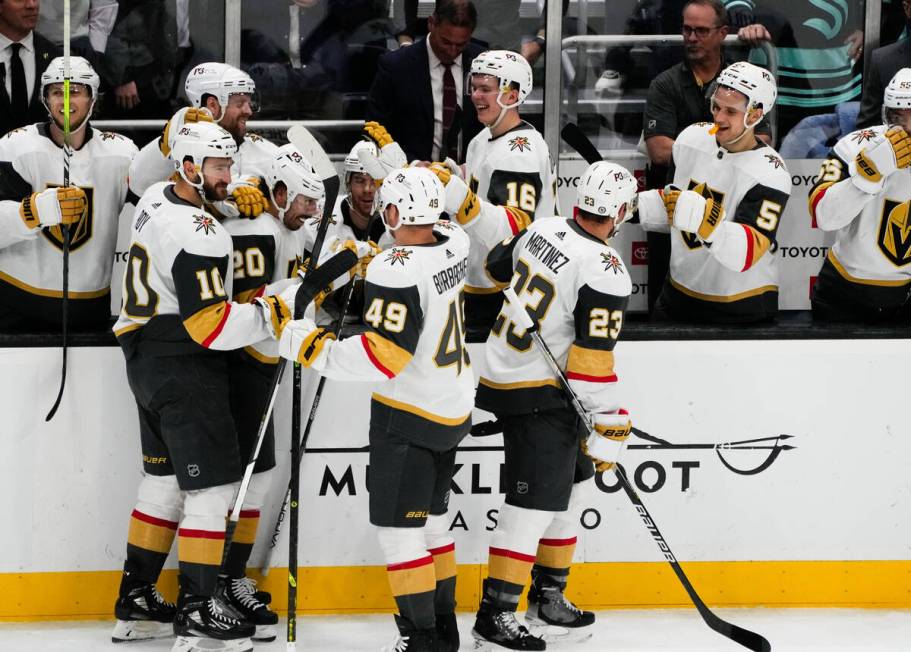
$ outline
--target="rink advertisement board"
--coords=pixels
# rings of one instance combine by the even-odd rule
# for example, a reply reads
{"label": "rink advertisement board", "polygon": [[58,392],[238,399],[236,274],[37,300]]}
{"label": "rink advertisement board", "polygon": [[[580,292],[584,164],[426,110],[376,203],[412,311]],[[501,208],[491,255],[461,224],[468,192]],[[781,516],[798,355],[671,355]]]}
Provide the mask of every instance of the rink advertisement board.
{"label": "rink advertisement board", "polygon": [[[633,436],[623,462],[660,529],[706,600],[715,604],[908,606],[911,477],[907,472],[911,443],[907,435],[906,384],[899,372],[911,358],[907,340],[620,342],[616,367],[624,402],[642,436]],[[0,490],[7,498],[7,535],[0,540],[0,618],[108,614],[123,560],[126,532],[141,468],[135,408],[126,380],[122,355],[117,348],[71,348],[67,388],[59,413],[49,424],[43,420],[59,375],[59,349],[2,349],[0,386],[5,406],[0,451]],[[300,565],[308,572],[303,610],[350,610],[392,607],[375,535],[367,520],[367,423],[371,385],[328,382],[301,473]],[[611,473],[598,477],[581,518],[572,593],[586,606],[677,605],[687,603],[655,545]],[[502,494],[500,437],[466,438],[458,455],[449,512],[460,570],[460,600],[467,609],[478,590]],[[288,479],[289,386],[286,382],[278,399],[277,422],[279,467],[260,528],[271,530]],[[50,612],[37,606],[72,585],[93,598],[76,602],[62,595]],[[273,566],[287,566],[286,533],[280,537]],[[483,346],[470,346],[475,374],[483,370]],[[268,536],[260,536],[251,564],[261,561]],[[270,576],[272,592],[284,593],[281,572]]]}

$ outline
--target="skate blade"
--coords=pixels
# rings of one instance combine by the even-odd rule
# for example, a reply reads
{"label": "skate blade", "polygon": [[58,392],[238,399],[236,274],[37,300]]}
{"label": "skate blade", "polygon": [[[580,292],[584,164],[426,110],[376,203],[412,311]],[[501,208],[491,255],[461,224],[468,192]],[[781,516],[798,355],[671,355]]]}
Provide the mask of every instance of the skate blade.
{"label": "skate blade", "polygon": [[191,636],[179,636],[176,641],[170,652],[252,652],[253,648],[253,644],[249,638],[236,639],[230,640],[222,640]]}
{"label": "skate blade", "polygon": [[592,638],[593,634],[590,627],[570,628],[538,622],[526,618],[527,626],[532,635],[542,638],[548,645],[575,644],[587,641]]}
{"label": "skate blade", "polygon": [[254,635],[252,636],[252,640],[258,642],[271,642],[275,640],[277,636],[277,630],[275,626],[269,625],[257,625]]}
{"label": "skate blade", "polygon": [[477,652],[503,652],[506,647],[486,639],[479,634],[472,628],[471,634],[473,641],[473,646],[471,649]]}
{"label": "skate blade", "polygon": [[174,635],[172,623],[163,623],[155,621],[141,620],[130,621],[118,620],[112,633],[112,642],[118,643],[169,637]]}

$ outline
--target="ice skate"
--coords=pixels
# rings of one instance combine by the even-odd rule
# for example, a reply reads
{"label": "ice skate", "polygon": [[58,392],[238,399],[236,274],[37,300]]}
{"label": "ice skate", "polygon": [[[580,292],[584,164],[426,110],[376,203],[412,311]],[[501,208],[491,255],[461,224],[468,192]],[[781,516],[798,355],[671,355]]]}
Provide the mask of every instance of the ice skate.
{"label": "ice skate", "polygon": [[566,598],[560,585],[546,576],[539,576],[534,578],[528,594],[528,608],[526,612],[526,621],[530,630],[533,634],[542,638],[548,643],[576,643],[591,639],[592,632],[589,626],[593,624],[595,619],[594,613],[580,610]]}
{"label": "ice skate", "polygon": [[395,614],[395,622],[400,632],[394,642],[381,648],[381,652],[437,652],[437,634],[435,629],[418,629],[406,618]]}
{"label": "ice skate", "polygon": [[225,604],[244,621],[253,624],[256,629],[252,637],[254,641],[270,642],[275,640],[278,617],[259,596],[260,592],[256,591],[256,582],[248,577],[236,578],[220,577],[221,593]]}
{"label": "ice skate", "polygon": [[441,652],[458,652],[460,644],[458,626],[455,613],[450,613],[446,614],[436,614],[436,621],[435,626],[437,634],[438,644],[438,650]]}
{"label": "ice skate", "polygon": [[476,617],[476,621],[471,633],[475,640],[474,649],[496,651],[503,649],[540,651],[546,649],[546,643],[542,638],[532,635],[526,627],[520,624],[514,612],[496,610],[490,603],[482,602]]}
{"label": "ice skate", "polygon": [[171,652],[250,652],[254,648],[250,637],[255,633],[255,626],[237,619],[230,615],[222,602],[217,597],[195,596],[187,596],[182,598],[174,623],[174,632],[177,638]]}
{"label": "ice skate", "polygon": [[176,612],[176,605],[165,600],[152,583],[142,583],[134,586],[119,597],[115,605],[115,615],[117,619],[111,640],[116,643],[167,637],[173,634],[173,623]]}

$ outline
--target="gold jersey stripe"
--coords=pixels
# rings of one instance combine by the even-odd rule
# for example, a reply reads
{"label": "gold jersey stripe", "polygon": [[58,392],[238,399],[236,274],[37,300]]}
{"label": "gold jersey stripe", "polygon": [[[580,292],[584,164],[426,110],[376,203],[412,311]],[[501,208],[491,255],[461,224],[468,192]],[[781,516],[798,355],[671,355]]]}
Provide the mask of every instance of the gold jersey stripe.
{"label": "gold jersey stripe", "polygon": [[671,285],[680,292],[694,298],[706,301],[721,303],[729,303],[779,290],[777,285],[768,285],[727,296],[704,294],[689,289],[681,285],[670,277]]}
{"label": "gold jersey stripe", "polygon": [[[0,272],[0,279],[30,294],[38,296],[53,298],[62,298],[63,295],[62,290],[53,290],[37,288],[26,283],[10,275]],[[73,299],[88,299],[99,298],[109,293],[109,288],[92,291],[68,291],[68,298]]]}
{"label": "gold jersey stripe", "polygon": [[556,379],[533,380],[525,381],[519,381],[507,383],[499,383],[481,376],[479,383],[496,390],[508,390],[548,386],[560,387]]}
{"label": "gold jersey stripe", "polygon": [[222,324],[230,305],[224,301],[204,307],[183,321],[184,326],[191,338],[198,343],[205,346],[210,339],[212,335],[217,332]]}
{"label": "gold jersey stripe", "polygon": [[263,286],[234,293],[234,301],[238,303],[250,303],[262,292]]}
{"label": "gold jersey stripe", "polygon": [[458,426],[463,424],[471,417],[470,413],[462,417],[450,418],[434,414],[416,406],[395,400],[377,393],[373,393],[372,399],[389,407],[414,414],[428,420],[442,425],[451,426]]}
{"label": "gold jersey stripe", "polygon": [[144,324],[134,323],[126,326],[122,328],[117,330],[114,332],[116,337],[120,337],[122,335],[137,329],[141,328]]}
{"label": "gold jersey stripe", "polygon": [[876,286],[887,287],[900,287],[910,284],[911,280],[881,280],[861,279],[850,274],[837,259],[832,248],[830,248],[827,255],[829,260],[843,278],[853,283]]}
{"label": "gold jersey stripe", "polygon": [[467,293],[472,294],[494,294],[501,291],[502,287],[505,287],[505,284],[500,287],[481,287],[465,285],[463,290]]}
{"label": "gold jersey stripe", "polygon": [[572,344],[569,349],[566,367],[567,372],[596,377],[605,377],[614,375],[614,352],[585,348]]}
{"label": "gold jersey stripe", "polygon": [[760,233],[754,228],[748,225],[743,225],[747,232],[747,238],[751,240],[748,245],[748,254],[745,266],[743,271],[750,268],[769,250],[771,243],[768,237]]}
{"label": "gold jersey stripe", "polygon": [[412,359],[412,354],[407,351],[388,339],[374,332],[366,332],[365,337],[372,353],[380,364],[395,375],[398,375]]}
{"label": "gold jersey stripe", "polygon": [[271,356],[264,354],[256,349],[253,345],[245,346],[243,350],[251,357],[264,364],[271,365],[275,365],[280,361],[280,357],[276,356]]}

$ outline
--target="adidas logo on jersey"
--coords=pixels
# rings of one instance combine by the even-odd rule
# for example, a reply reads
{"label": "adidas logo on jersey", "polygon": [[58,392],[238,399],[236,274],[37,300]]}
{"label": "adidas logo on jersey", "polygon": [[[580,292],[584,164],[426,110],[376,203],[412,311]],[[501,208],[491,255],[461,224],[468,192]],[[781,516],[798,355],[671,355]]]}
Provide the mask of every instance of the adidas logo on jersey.
{"label": "adidas logo on jersey", "polygon": [[566,233],[565,231],[563,231],[555,233],[555,237],[562,241],[564,240]]}
{"label": "adidas logo on jersey", "polygon": [[446,249],[446,255],[447,259],[450,259],[454,257],[454,254],[448,249]]}

